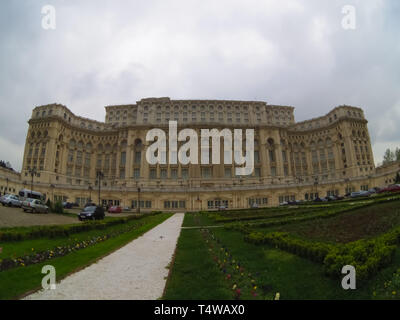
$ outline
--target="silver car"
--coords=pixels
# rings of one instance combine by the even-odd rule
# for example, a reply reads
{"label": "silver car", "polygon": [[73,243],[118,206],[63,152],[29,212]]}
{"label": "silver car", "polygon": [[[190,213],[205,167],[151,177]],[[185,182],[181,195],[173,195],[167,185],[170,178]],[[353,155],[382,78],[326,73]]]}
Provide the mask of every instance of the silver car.
{"label": "silver car", "polygon": [[41,212],[48,213],[49,209],[41,200],[35,199],[27,199],[27,200],[22,202],[22,208],[24,212],[30,211],[32,213],[37,213]]}
{"label": "silver car", "polygon": [[2,206],[6,206],[6,205],[11,207],[12,206],[21,207],[21,201],[20,201],[18,196],[14,195],[13,195],[8,194],[1,197],[0,202],[4,205]]}

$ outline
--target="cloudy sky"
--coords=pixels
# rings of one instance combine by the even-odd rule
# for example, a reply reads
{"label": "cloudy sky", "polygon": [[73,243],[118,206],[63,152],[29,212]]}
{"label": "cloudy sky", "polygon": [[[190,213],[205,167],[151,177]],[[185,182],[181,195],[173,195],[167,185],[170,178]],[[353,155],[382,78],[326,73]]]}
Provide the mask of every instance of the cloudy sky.
{"label": "cloudy sky", "polygon": [[[125,0],[45,0],[4,0],[0,12],[0,159],[9,160],[15,169],[21,170],[23,149],[31,111],[36,106],[55,102],[64,104],[78,115],[104,121],[104,105],[133,103],[145,97],[169,96],[174,99],[217,99],[262,100],[272,104],[291,105],[295,107],[295,116],[298,121],[326,114],[335,106],[346,104],[362,107],[367,116],[376,162],[380,162],[385,148],[400,146],[400,53],[400,1],[396,0],[291,0],[196,0],[149,0],[145,1]],[[42,8],[50,4],[56,9],[56,30],[42,29]],[[342,27],[342,7],[351,4],[356,10],[356,28],[348,31]]]}

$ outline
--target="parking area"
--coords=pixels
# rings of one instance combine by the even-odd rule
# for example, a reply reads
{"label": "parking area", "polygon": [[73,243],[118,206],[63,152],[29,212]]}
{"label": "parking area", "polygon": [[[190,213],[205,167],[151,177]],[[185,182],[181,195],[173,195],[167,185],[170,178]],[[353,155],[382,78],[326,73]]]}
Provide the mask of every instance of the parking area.
{"label": "parking area", "polygon": [[0,228],[9,227],[29,226],[40,225],[49,225],[64,224],[79,223],[77,218],[56,214],[35,214],[23,212],[22,208],[6,207],[0,204]]}

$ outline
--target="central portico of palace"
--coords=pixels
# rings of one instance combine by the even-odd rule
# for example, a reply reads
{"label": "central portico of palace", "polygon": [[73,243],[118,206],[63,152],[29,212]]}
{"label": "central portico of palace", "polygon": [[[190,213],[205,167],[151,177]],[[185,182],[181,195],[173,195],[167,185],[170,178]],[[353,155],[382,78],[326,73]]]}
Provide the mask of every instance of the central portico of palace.
{"label": "central portico of palace", "polygon": [[[20,186],[30,188],[31,178],[30,173],[34,167],[37,173],[34,177],[34,190],[45,192],[50,199],[77,202],[82,205],[90,198],[97,203],[99,186],[101,202],[136,208],[139,204],[144,210],[186,210],[213,209],[222,205],[232,208],[246,208],[255,203],[259,206],[272,206],[284,201],[309,199],[379,186],[381,179],[375,168],[367,123],[362,108],[347,106],[337,106],[324,116],[296,123],[294,116],[294,108],[290,106],[270,105],[262,101],[198,100],[172,100],[168,98],[148,98],[129,105],[106,106],[105,123],[74,115],[66,106],[58,104],[45,105],[34,108],[29,124],[20,177]],[[151,165],[146,160],[146,150],[152,142],[146,142],[146,133],[153,128],[160,128],[168,134],[170,120],[177,121],[178,129],[191,128],[200,134],[200,129],[254,129],[254,170],[250,176],[235,176],[235,164],[219,164],[164,164]],[[221,142],[221,157],[225,154]],[[100,171],[102,179],[97,179]]]}

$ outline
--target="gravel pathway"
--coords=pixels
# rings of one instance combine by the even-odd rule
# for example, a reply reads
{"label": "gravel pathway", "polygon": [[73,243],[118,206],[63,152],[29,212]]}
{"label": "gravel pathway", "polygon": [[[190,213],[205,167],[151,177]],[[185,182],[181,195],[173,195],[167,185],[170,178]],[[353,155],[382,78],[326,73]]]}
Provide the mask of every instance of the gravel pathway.
{"label": "gravel pathway", "polygon": [[24,299],[54,300],[59,299],[78,300],[99,300],[103,299],[140,300],[152,300],[160,298],[163,292],[168,272],[167,266],[170,262],[174,252],[184,217],[184,213],[177,213],[162,223],[123,247],[84,269],[73,274],[58,283],[55,290],[41,290],[26,297]]}

